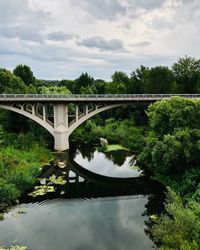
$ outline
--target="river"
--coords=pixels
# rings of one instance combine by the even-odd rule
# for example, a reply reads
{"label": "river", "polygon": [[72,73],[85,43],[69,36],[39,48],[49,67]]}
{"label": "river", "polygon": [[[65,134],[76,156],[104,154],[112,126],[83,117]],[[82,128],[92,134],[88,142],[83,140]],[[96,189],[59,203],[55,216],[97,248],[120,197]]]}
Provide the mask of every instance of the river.
{"label": "river", "polygon": [[67,184],[61,185],[55,185],[55,192],[50,192],[43,196],[33,197],[26,195],[20,199],[20,204],[14,207],[5,215],[5,219],[0,224],[0,244],[7,247],[11,245],[24,245],[31,250],[54,250],[58,249],[77,250],[113,250],[130,250],[128,249],[143,250],[151,249],[154,245],[148,234],[149,215],[159,212],[162,206],[162,201],[163,193],[161,185],[142,175],[142,171],[134,167],[135,161],[135,156],[124,151],[119,151],[108,153],[99,152],[96,148],[84,145],[77,148],[71,148],[69,154],[65,153],[57,155],[59,161],[66,162],[68,167],[62,168],[58,168],[56,162],[51,166],[46,166],[43,170],[43,178],[41,182],[46,180],[50,176],[63,176]]}

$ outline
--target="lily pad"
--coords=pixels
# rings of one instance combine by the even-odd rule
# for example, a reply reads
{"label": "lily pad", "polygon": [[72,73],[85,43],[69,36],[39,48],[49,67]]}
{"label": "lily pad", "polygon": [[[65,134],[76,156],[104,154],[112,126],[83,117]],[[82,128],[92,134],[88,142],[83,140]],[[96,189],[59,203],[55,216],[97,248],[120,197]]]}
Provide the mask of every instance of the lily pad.
{"label": "lily pad", "polygon": [[12,246],[9,248],[8,249],[3,247],[0,247],[0,250],[25,250],[28,248],[25,246],[19,246],[15,245],[17,246]]}
{"label": "lily pad", "polygon": [[44,185],[40,186],[35,186],[34,188],[35,190],[27,195],[34,197],[38,196],[42,196],[50,192],[55,192],[55,190],[54,186],[51,186]]}
{"label": "lily pad", "polygon": [[53,184],[58,185],[62,185],[66,184],[67,181],[65,180],[64,179],[65,176],[61,176],[57,177],[54,175],[52,175],[48,180]]}

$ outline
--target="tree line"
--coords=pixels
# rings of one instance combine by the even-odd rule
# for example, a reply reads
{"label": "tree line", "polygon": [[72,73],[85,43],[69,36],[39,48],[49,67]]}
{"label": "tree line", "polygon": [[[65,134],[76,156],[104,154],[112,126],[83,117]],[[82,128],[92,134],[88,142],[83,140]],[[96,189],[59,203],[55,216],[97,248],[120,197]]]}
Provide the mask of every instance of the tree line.
{"label": "tree line", "polygon": [[136,93],[140,94],[144,93],[148,94],[149,93],[200,93],[200,60],[192,57],[184,56],[186,57],[180,59],[170,67],[164,66],[158,66],[150,68],[142,65],[132,72],[130,76],[121,71],[116,71],[111,77],[111,81],[107,81],[100,79],[95,79],[87,73],[82,73],[77,79],[71,80],[43,80],[35,78],[30,67],[26,65],[18,65],[12,72],[6,69],[0,69],[0,93],[59,93],[63,94],[67,93],[80,94],[132,94]]}

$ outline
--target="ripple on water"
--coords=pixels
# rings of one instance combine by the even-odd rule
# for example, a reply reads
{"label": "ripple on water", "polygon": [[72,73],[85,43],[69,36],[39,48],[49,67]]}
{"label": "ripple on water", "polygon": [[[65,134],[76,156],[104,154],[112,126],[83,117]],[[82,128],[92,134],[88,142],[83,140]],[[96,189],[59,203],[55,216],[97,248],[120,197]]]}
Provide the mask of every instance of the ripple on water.
{"label": "ripple on water", "polygon": [[[96,250],[109,249],[117,250],[128,249],[147,250],[153,245],[150,239],[144,233],[145,226],[144,222],[147,218],[141,214],[144,212],[147,201],[147,196],[138,195],[140,196],[129,196],[117,197],[82,199],[60,199],[48,200],[41,202],[18,205],[9,212],[10,218],[0,223],[0,241],[5,245],[11,245],[13,241],[17,239],[17,244],[27,245],[29,250],[46,250],[65,249],[69,250],[82,249]],[[12,218],[11,214],[22,208],[27,212],[20,215],[16,218]]]}

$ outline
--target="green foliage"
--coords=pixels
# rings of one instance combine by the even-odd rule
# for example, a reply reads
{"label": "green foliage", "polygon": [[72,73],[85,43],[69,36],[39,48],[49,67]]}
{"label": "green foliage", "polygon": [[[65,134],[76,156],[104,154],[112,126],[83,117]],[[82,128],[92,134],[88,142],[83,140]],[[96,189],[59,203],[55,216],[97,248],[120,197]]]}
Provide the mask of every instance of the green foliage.
{"label": "green foliage", "polygon": [[197,176],[199,172],[200,152],[200,128],[199,119],[200,115],[199,111],[200,105],[200,101],[174,97],[169,100],[165,100],[156,103],[150,106],[147,113],[149,118],[149,121],[152,132],[147,140],[147,144],[139,156],[138,159],[146,169],[151,171],[159,180],[173,188],[178,192],[185,195],[189,192],[192,192],[196,187],[198,180]]}
{"label": "green foliage", "polygon": [[149,106],[147,113],[149,119],[150,125],[151,128],[156,132],[157,136],[161,137],[168,133],[172,133],[178,128],[186,127],[199,129],[200,127],[199,119],[200,115],[200,100],[194,100],[178,97],[173,97],[168,100],[163,100],[155,103]]}
{"label": "green foliage", "polygon": [[71,94],[71,92],[66,88],[68,87],[62,86],[52,86],[46,87],[48,86],[43,86],[42,88],[41,86],[40,92],[43,94]]}
{"label": "green foliage", "polygon": [[143,151],[139,156],[139,161],[148,166],[151,171],[155,174],[160,175],[179,175],[184,174],[185,171],[194,168],[198,168],[200,159],[200,150],[199,146],[200,136],[200,130],[194,129],[184,128],[186,129],[178,129],[172,134],[167,134],[163,136],[164,137],[159,139],[157,138],[150,138],[146,146]]}
{"label": "green foliage", "polygon": [[13,71],[14,75],[16,75],[16,76],[21,78],[22,80],[27,86],[32,85],[34,86],[35,84],[35,78],[32,71],[30,67],[26,65],[17,65],[15,69]]}
{"label": "green foliage", "polygon": [[174,88],[174,80],[172,71],[167,67],[159,66],[152,68],[146,74],[146,78],[144,84],[145,89],[145,93],[172,93],[176,90],[172,89]]}
{"label": "green foliage", "polygon": [[199,93],[200,89],[200,60],[196,59],[195,58],[186,56],[185,58],[180,58],[178,62],[173,65],[172,68],[173,73],[176,80],[178,91],[180,93]]}
{"label": "green foliage", "polygon": [[199,214],[195,212],[200,210],[200,204],[195,202],[196,210],[191,208],[192,205],[184,206],[182,201],[180,197],[176,195],[173,191],[169,189],[169,192],[167,198],[166,205],[165,203],[166,214],[162,214],[161,216],[154,219],[156,223],[152,229],[152,233],[155,241],[160,245],[160,249],[170,249],[179,250],[184,249],[198,250],[200,245],[200,227]]}
{"label": "green foliage", "polygon": [[16,200],[19,196],[20,195],[20,191],[16,188],[14,184],[10,183],[6,180],[0,177],[0,206],[3,202],[3,204],[8,204],[12,201]]}
{"label": "green foliage", "polygon": [[113,144],[109,145],[104,145],[102,146],[102,150],[105,152],[117,151],[121,150],[126,151],[130,151],[130,150],[120,145],[116,144]]}
{"label": "green foliage", "polygon": [[130,80],[128,76],[123,72],[119,71],[116,71],[112,76],[112,82],[107,84],[106,85],[106,91],[107,93],[118,94],[124,94],[128,93],[128,92],[130,88]]}
{"label": "green foliage", "polygon": [[74,81],[73,89],[73,93],[84,93],[88,92],[84,90],[87,89],[91,87],[94,83],[94,79],[87,73],[82,73],[80,77],[75,80]]}
{"label": "green foliage", "polygon": [[200,101],[175,97],[169,100],[165,100],[155,103],[149,107],[147,112],[151,129],[152,130],[147,139],[147,144],[138,158],[144,168],[152,172],[155,178],[171,188],[181,195],[182,199],[169,189],[168,197],[165,205],[166,213],[158,217],[155,217],[155,224],[152,229],[152,234],[160,249],[195,249],[199,249],[200,243],[200,188],[199,184],[200,178],[200,171],[199,167],[200,159],[200,128],[199,119],[200,115],[199,111],[200,105]]}
{"label": "green foliage", "polygon": [[110,144],[120,144],[125,147],[135,151],[139,151],[144,145],[145,143],[145,139],[144,135],[145,129],[142,127],[135,127],[134,122],[133,120],[129,120],[117,121],[115,119],[111,118],[112,119],[106,119],[104,123],[100,125],[96,125],[96,123],[92,120],[87,121],[85,125],[75,130],[72,136],[73,139],[81,139],[91,143],[94,143],[99,144],[99,139],[102,137],[107,139]]}
{"label": "green foliage", "polygon": [[131,87],[129,91],[129,93],[139,93],[137,94],[145,93],[145,85],[148,85],[144,82],[146,82],[146,78],[148,74],[149,70],[150,69],[144,66],[140,66],[142,67],[136,69],[136,70],[131,73],[131,77],[130,79],[131,83]]}
{"label": "green foliage", "polygon": [[[39,167],[43,164],[48,163],[51,158],[52,160],[52,154],[45,148],[44,148],[33,141],[30,144],[30,138],[26,137],[30,145],[25,147],[22,151],[23,144],[17,144],[21,141],[21,135],[15,135],[15,141],[7,142],[3,141],[2,143],[3,147],[0,148],[0,210],[4,207],[14,201],[26,190],[31,188],[35,184],[37,177],[40,173]],[[16,145],[18,145],[18,149],[13,147]],[[1,134],[5,133],[1,129]],[[9,145],[12,143],[12,146]]]}
{"label": "green foliage", "polygon": [[20,78],[16,76],[8,70],[4,69],[0,69],[0,93],[13,93],[13,92],[17,94],[22,93],[28,93],[28,88],[25,84]]}

